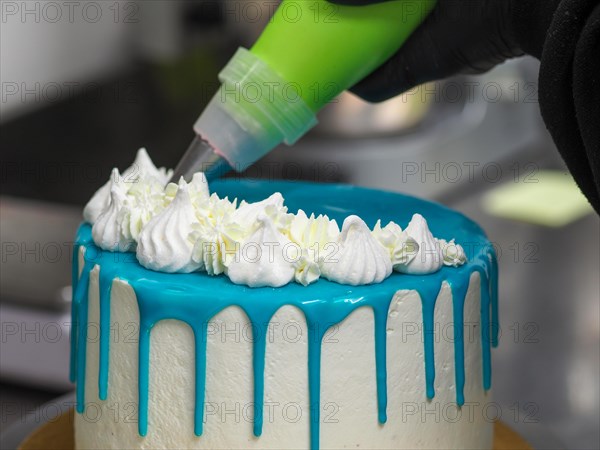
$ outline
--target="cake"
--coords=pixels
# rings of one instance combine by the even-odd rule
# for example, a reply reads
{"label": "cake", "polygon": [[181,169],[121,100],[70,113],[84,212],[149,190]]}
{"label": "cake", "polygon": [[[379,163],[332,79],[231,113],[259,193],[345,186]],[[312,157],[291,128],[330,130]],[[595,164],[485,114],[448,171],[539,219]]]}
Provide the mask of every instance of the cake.
{"label": "cake", "polygon": [[[77,449],[108,448],[272,449],[367,448],[457,448],[488,449],[492,447],[491,348],[497,341],[497,266],[493,249],[480,227],[466,217],[443,206],[399,194],[336,184],[224,179],[208,184],[200,173],[192,182],[166,185],[171,173],[154,167],[143,149],[132,167],[121,175],[115,170],[109,182],[99,190],[83,211],[86,220],[77,231],[73,262],[73,326],[71,376],[76,385],[75,443]],[[285,246],[297,252],[293,259],[280,252]]]}

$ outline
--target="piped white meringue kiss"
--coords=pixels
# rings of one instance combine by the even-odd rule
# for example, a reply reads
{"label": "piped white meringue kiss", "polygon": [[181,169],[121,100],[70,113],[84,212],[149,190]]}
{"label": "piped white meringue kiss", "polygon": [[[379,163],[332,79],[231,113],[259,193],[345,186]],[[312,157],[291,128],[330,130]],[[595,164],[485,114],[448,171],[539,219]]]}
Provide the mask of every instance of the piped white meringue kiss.
{"label": "piped white meringue kiss", "polygon": [[286,285],[295,278],[295,259],[287,254],[294,244],[276,229],[271,219],[264,214],[257,216],[258,229],[247,239],[243,242],[229,266],[227,274],[233,283],[247,285],[251,287],[280,287]]}
{"label": "piped white meringue kiss", "polygon": [[344,222],[341,232],[336,243],[337,247],[335,251],[330,253],[321,263],[321,275],[328,279],[342,284],[355,285],[361,285],[381,282],[392,273],[392,265],[388,252],[372,235],[370,230],[362,219],[357,216],[349,216]]}
{"label": "piped white meringue kiss", "polygon": [[415,256],[407,264],[398,264],[394,269],[402,273],[419,275],[435,273],[443,267],[443,259],[439,243],[433,236],[424,217],[419,214],[414,214],[412,219],[405,231],[418,245],[418,250]]}
{"label": "piped white meringue kiss", "polygon": [[[121,176],[121,180],[124,185],[122,190],[125,195],[133,184],[141,182],[146,183],[148,178],[154,178],[162,185],[166,184],[172,173],[171,169],[168,171],[164,168],[158,169],[153,163],[145,149],[141,147],[138,151],[135,159],[131,166],[126,169]],[[110,202],[111,179],[95,192],[95,193],[86,205],[83,212],[84,220],[90,224],[94,224],[100,215],[108,206]]]}
{"label": "piped white meringue kiss", "polygon": [[107,206],[101,213],[95,222],[92,228],[92,236],[95,244],[101,248],[112,251],[117,251],[126,252],[135,247],[135,242],[123,235],[121,231],[121,212],[123,207],[127,200],[124,189],[122,180],[117,169],[113,169],[109,186],[109,202]]}
{"label": "piped white meringue kiss", "polygon": [[192,260],[193,243],[189,237],[196,219],[193,206],[190,198],[188,184],[182,179],[179,184],[177,193],[171,203],[145,226],[139,236],[136,256],[141,265],[152,270],[170,273],[187,273],[202,269],[202,264]]}
{"label": "piped white meringue kiss", "polygon": [[83,216],[85,221],[91,224],[94,224],[102,213],[110,205],[111,187],[114,173],[116,169],[113,169],[110,179],[101,187],[97,190],[85,206],[83,212]]}

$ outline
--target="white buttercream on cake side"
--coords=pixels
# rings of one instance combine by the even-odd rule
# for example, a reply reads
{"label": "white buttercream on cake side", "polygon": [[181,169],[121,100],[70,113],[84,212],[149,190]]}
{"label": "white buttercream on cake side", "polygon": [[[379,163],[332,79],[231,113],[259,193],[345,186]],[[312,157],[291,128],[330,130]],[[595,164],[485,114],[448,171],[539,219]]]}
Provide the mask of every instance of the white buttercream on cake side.
{"label": "white buttercream on cake side", "polygon": [[[98,397],[99,339],[91,339],[87,346],[85,396],[89,406],[84,414],[74,414],[76,449],[121,448],[255,449],[309,448],[310,402],[308,387],[308,355],[309,331],[304,314],[294,306],[283,306],[271,319],[270,334],[266,341],[264,426],[261,438],[253,437],[253,344],[249,319],[240,307],[229,307],[213,317],[207,327],[207,363],[204,431],[201,437],[194,436],[193,424],[195,363],[194,333],[186,323],[176,320],[164,320],[157,323],[150,333],[150,376],[149,431],[146,437],[138,436],[138,330],[141,323],[135,291],[124,281],[116,279],[113,283],[110,317],[110,353],[108,398],[102,402]],[[465,341],[466,406],[457,409],[453,341],[446,335],[453,326],[452,292],[445,283],[436,301],[435,316],[435,366],[440,369],[435,381],[436,397],[430,401],[425,398],[424,387],[421,301],[416,291],[398,291],[391,302],[386,323],[387,357],[388,419],[384,426],[377,422],[377,406],[373,312],[368,308],[359,308],[324,336],[322,346],[321,387],[321,448],[399,449],[436,448],[492,449],[493,416],[497,414],[497,405],[482,385],[481,333],[470,331]],[[477,330],[480,323],[480,276],[476,273],[471,276],[466,299],[464,319],[470,330]],[[93,270],[90,279],[89,324],[91,331],[99,328],[99,270]]]}

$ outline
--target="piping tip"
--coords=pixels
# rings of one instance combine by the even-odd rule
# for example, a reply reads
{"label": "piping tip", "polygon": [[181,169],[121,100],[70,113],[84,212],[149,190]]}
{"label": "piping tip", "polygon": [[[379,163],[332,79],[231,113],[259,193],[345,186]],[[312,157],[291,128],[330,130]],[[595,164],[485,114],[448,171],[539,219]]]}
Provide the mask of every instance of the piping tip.
{"label": "piping tip", "polygon": [[205,140],[198,136],[196,136],[184,154],[177,166],[169,183],[178,183],[182,176],[189,183],[196,172],[203,171],[208,181],[212,181],[224,175],[232,169],[225,159],[215,153],[214,148]]}

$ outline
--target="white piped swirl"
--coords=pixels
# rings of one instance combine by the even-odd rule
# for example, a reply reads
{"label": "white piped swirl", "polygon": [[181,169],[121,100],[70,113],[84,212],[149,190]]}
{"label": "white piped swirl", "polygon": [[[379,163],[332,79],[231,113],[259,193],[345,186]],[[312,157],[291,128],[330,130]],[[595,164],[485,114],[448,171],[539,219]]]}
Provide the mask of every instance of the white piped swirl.
{"label": "white piped swirl", "polygon": [[419,249],[419,245],[407,232],[402,230],[401,227],[394,222],[390,222],[383,229],[381,226],[381,221],[378,221],[373,231],[373,235],[378,241],[388,252],[394,269],[398,270],[403,266],[408,265],[415,257]]}
{"label": "white piped swirl", "polygon": [[467,258],[464,250],[462,246],[456,243],[453,238],[450,242],[442,239],[437,239],[440,246],[443,259],[443,264],[447,266],[457,267],[462,265],[467,262]]}

